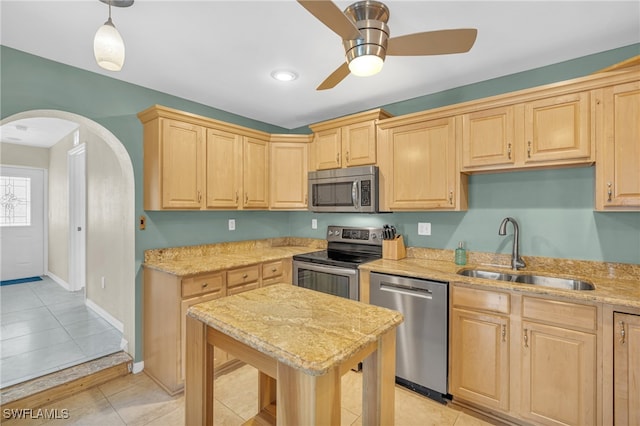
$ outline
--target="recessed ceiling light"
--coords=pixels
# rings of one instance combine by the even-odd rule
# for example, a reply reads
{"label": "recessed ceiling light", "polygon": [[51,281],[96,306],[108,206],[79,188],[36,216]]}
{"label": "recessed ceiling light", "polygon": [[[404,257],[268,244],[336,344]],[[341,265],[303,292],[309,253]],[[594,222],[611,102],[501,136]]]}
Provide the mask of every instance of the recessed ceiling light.
{"label": "recessed ceiling light", "polygon": [[271,75],[275,80],[286,82],[295,80],[298,76],[295,72],[288,70],[276,70],[271,73]]}

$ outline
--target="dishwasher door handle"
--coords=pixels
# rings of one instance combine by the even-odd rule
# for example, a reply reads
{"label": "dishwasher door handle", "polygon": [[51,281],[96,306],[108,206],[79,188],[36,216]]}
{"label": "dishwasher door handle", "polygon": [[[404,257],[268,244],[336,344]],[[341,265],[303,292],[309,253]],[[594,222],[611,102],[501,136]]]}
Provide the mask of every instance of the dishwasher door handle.
{"label": "dishwasher door handle", "polygon": [[425,299],[432,299],[432,292],[431,290],[413,287],[396,284],[380,283],[380,290],[389,292],[403,294],[408,296],[424,298]]}

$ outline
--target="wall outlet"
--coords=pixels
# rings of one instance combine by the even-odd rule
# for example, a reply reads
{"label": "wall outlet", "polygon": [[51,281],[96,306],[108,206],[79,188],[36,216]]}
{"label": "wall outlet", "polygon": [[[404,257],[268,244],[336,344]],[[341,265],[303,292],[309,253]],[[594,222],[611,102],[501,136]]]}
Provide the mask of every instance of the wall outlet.
{"label": "wall outlet", "polygon": [[236,224],[235,219],[229,219],[228,222],[228,228],[230,231],[234,231],[236,228]]}
{"label": "wall outlet", "polygon": [[102,276],[101,279],[101,288],[104,289],[105,287],[105,281],[106,281],[104,276]]}
{"label": "wall outlet", "polygon": [[422,222],[418,223],[418,235],[423,235],[430,236],[431,234],[431,223],[425,223]]}
{"label": "wall outlet", "polygon": [[312,219],[311,224],[312,229],[317,229],[318,226],[317,219]]}

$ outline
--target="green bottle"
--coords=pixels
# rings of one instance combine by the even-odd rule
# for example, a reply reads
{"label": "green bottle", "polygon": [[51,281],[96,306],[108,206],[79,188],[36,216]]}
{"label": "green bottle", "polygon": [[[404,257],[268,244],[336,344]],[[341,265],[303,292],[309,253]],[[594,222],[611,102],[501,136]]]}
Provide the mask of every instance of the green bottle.
{"label": "green bottle", "polygon": [[466,251],[463,246],[463,242],[461,241],[460,240],[458,247],[455,251],[455,264],[460,265],[465,265],[467,261],[467,255]]}

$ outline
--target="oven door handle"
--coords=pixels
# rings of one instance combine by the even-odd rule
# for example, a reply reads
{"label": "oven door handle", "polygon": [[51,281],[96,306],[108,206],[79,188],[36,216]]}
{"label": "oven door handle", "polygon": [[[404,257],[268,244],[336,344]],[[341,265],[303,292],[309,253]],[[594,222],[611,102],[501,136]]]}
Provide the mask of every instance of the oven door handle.
{"label": "oven door handle", "polygon": [[352,185],[352,202],[354,207],[358,209],[360,208],[359,195],[359,181],[355,179]]}
{"label": "oven door handle", "polygon": [[357,272],[357,269],[346,268],[334,266],[327,266],[301,261],[294,261],[294,267],[301,268],[317,272],[322,272],[335,275],[339,275],[356,276]]}

